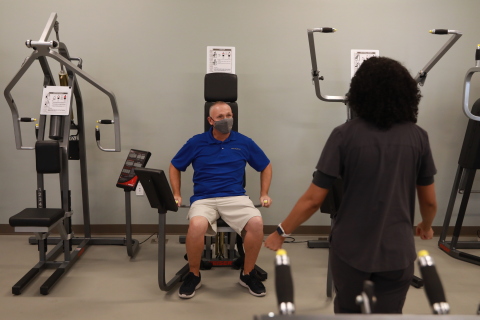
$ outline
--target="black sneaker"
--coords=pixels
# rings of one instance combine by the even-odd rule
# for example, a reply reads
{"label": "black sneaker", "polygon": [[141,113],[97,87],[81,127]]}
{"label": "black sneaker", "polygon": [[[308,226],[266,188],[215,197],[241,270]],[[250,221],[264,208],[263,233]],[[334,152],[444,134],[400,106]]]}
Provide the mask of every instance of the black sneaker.
{"label": "black sneaker", "polygon": [[178,294],[180,298],[187,299],[192,298],[195,294],[195,290],[201,287],[201,275],[200,273],[198,277],[193,274],[195,273],[190,272],[186,277],[183,282],[179,290]]}
{"label": "black sneaker", "polygon": [[250,273],[250,274],[245,275],[243,274],[243,270],[241,270],[239,284],[249,289],[249,292],[253,295],[259,297],[265,296],[266,295],[266,291],[265,287],[262,283],[257,276],[256,271],[254,268]]}

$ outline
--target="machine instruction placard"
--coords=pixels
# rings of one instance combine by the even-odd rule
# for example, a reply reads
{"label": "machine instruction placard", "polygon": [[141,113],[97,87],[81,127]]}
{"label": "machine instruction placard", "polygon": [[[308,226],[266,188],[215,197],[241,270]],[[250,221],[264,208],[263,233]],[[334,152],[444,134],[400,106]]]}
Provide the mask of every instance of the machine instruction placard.
{"label": "machine instruction placard", "polygon": [[48,86],[43,89],[42,103],[40,113],[42,115],[68,115],[70,111],[71,99],[71,88],[64,86]]}
{"label": "machine instruction placard", "polygon": [[230,73],[235,74],[235,47],[213,46],[207,46],[207,73],[217,73],[215,72],[224,73]]}
{"label": "machine instruction placard", "polygon": [[379,50],[361,49],[352,49],[351,52],[351,76],[352,78],[360,66],[363,62],[371,57],[378,57],[379,55]]}

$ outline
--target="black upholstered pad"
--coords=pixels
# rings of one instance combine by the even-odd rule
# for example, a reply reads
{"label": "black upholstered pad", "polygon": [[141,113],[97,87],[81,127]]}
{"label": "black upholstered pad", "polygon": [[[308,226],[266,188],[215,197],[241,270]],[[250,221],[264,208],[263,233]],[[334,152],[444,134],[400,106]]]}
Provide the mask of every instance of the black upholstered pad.
{"label": "black upholstered pad", "polygon": [[204,95],[205,101],[210,102],[220,101],[229,102],[235,102],[237,99],[237,74],[221,73],[210,73],[205,75],[204,82]]}
{"label": "black upholstered pad", "polygon": [[32,208],[27,208],[22,211],[14,216],[10,217],[9,222],[12,227],[49,227],[65,216],[65,211],[62,209],[33,208]]}
{"label": "black upholstered pad", "polygon": [[35,145],[36,161],[36,169],[38,173],[42,173],[46,174],[53,173],[61,173],[61,150],[60,146],[59,141],[55,140],[46,140],[44,141],[37,141]]}
{"label": "black upholstered pad", "polygon": [[223,219],[219,218],[218,220],[217,218],[217,227],[227,227],[231,228]]}

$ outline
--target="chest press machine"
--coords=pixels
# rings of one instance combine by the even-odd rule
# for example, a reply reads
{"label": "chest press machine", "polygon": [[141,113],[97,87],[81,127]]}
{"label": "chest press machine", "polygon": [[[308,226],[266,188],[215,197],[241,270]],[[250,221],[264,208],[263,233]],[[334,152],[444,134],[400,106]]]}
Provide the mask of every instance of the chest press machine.
{"label": "chest press machine", "polygon": [[[469,102],[471,87],[471,80],[474,74],[480,71],[480,45],[476,48],[475,61],[475,67],[470,68],[465,76],[462,106],[464,113],[469,119],[458,163],[457,170],[452,189],[438,245],[440,249],[452,257],[464,261],[474,264],[480,265],[480,257],[462,251],[457,249],[480,249],[480,242],[476,241],[459,241],[461,231],[471,193],[479,193],[480,191],[472,190],[473,185],[476,172],[480,167],[480,98],[473,103],[472,110],[469,109]],[[451,239],[447,241],[447,235],[449,228],[456,199],[458,194],[462,194],[461,204],[458,210],[458,214]]]}
{"label": "chest press machine", "polygon": [[[139,241],[131,239],[131,229],[127,228],[127,238],[93,238],[91,234],[86,155],[84,113],[81,93],[76,76],[80,77],[105,94],[109,99],[113,114],[113,120],[97,120],[101,124],[113,124],[115,144],[112,149],[101,147],[99,126],[95,128],[96,143],[99,149],[105,152],[120,152],[120,125],[116,99],[114,94],[82,70],[82,59],[71,57],[65,44],[59,40],[58,32],[59,26],[56,13],[52,13],[38,41],[27,40],[26,47],[33,49],[33,53],[26,58],[20,69],[4,90],[4,94],[12,114],[16,148],[20,150],[34,150],[36,158],[37,184],[36,193],[36,208],[28,208],[11,217],[9,222],[16,232],[25,232],[34,233],[35,237],[30,243],[39,245],[39,262],[12,287],[12,293],[18,295],[45,268],[55,268],[53,274],[41,285],[40,293],[46,295],[62,276],[67,272],[90,245],[127,245],[129,255],[133,253],[132,247]],[[32,122],[37,120],[30,117],[21,117],[11,93],[12,90],[28,69],[37,59],[39,61],[44,78],[43,87],[49,90],[43,92],[50,96],[55,95],[47,102],[53,110],[56,102],[63,99],[65,114],[41,110],[40,119],[35,131],[36,141],[34,148],[22,144],[21,122]],[[74,237],[71,219],[73,212],[71,206],[71,193],[69,189],[69,160],[79,160],[81,181],[84,237]],[[61,204],[57,209],[47,206],[44,179],[45,174],[59,174]],[[47,57],[60,63],[60,87],[55,86],[55,81]],[[71,90],[70,98],[58,95],[59,90],[63,92],[62,86]],[[60,238],[48,237],[55,227],[59,230]],[[47,41],[52,30],[56,31],[57,41]],[[64,257],[63,261],[53,261],[63,251]],[[74,112],[72,95],[75,99],[76,123],[74,121]],[[47,253],[47,244],[54,244],[53,248]],[[49,125],[49,135],[46,139],[47,121]],[[78,132],[74,135],[70,134],[71,129]],[[77,60],[77,65],[71,62]]]}
{"label": "chest press machine", "polygon": [[[183,280],[189,272],[189,266],[187,262],[170,280],[166,280],[166,215],[168,211],[179,211],[165,174],[162,170],[147,168],[136,168],[135,172],[145,191],[151,207],[158,210],[159,218],[158,245],[158,286],[163,291],[169,291],[179,282]],[[202,256],[201,269],[208,270],[214,267],[231,267],[239,270],[243,265],[243,242],[241,237],[220,218],[217,222],[217,233],[215,237],[205,236],[205,249]],[[210,73],[205,76],[205,86],[204,127],[205,131],[211,130],[207,119],[211,105],[217,101],[224,101],[230,106],[235,120],[232,130],[238,131],[237,80],[237,76],[233,74],[221,73]],[[261,281],[266,280],[268,275],[263,269],[256,265],[255,266]],[[213,244],[212,237],[215,241],[215,257],[211,248]],[[180,242],[185,243],[185,236],[180,236]],[[183,205],[180,208],[188,208],[191,206]],[[244,188],[245,186],[245,175],[244,177]],[[256,208],[262,205],[255,205]],[[235,243],[238,249],[235,250]]]}
{"label": "chest press machine", "polygon": [[[320,80],[324,80],[324,76],[320,76],[317,63],[314,37],[314,33],[332,33],[336,32],[336,28],[326,27],[322,28],[307,29],[312,68],[311,74],[313,83],[315,87],[316,96],[321,100],[327,102],[339,102],[347,104],[347,96],[342,96],[322,95],[320,87]],[[423,86],[425,82],[428,73],[435,65],[463,34],[456,30],[438,29],[434,29],[429,32],[436,35],[452,35],[447,41],[426,65],[418,73],[414,78],[418,85]],[[343,192],[343,184],[341,179],[336,179],[321,208],[321,212],[330,214],[333,224],[336,215],[341,204]],[[329,241],[318,240],[308,242],[308,248],[329,248]],[[333,281],[331,275],[330,266],[328,266],[327,277],[327,297],[332,297],[333,293]],[[423,280],[415,276],[411,284],[415,287],[419,288],[423,286]],[[356,116],[347,105],[347,122]],[[412,216],[412,222],[414,221]]]}

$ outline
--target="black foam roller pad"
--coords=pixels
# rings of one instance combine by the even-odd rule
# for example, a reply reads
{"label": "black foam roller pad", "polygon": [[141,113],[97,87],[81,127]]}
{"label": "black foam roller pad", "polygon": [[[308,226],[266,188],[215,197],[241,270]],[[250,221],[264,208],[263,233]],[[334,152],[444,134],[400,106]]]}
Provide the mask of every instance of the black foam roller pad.
{"label": "black foam roller pad", "polygon": [[280,265],[275,267],[275,283],[277,298],[278,305],[284,302],[289,302],[294,303],[294,294],[293,281],[291,273],[291,269],[289,265]]}
{"label": "black foam roller pad", "polygon": [[435,266],[426,266],[420,268],[421,274],[424,281],[425,291],[431,305],[441,302],[446,302],[446,299],[443,287],[438,274],[436,270]]}

